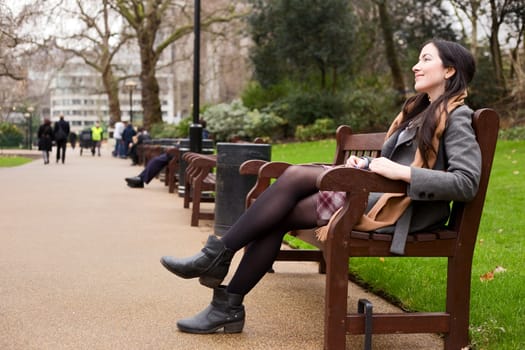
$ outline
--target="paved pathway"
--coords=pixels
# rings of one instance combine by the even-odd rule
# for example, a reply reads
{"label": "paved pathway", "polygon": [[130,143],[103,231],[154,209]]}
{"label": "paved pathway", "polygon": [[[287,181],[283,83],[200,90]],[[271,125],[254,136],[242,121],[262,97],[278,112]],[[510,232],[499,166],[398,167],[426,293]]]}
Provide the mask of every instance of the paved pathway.
{"label": "paved pathway", "polygon": [[[276,274],[268,274],[245,300],[247,319],[244,332],[240,334],[191,335],[178,332],[175,323],[177,319],[192,315],[208,305],[212,291],[199,285],[197,281],[179,279],[161,267],[158,259],[163,255],[189,256],[198,251],[213,229],[210,221],[197,228],[189,226],[190,212],[182,207],[182,199],[168,191],[158,180],[143,189],[130,189],[125,186],[124,177],[137,174],[140,168],[130,166],[129,160],[113,159],[105,148],[102,157],[80,156],[77,150],[68,149],[66,164],[43,164],[42,159],[14,168],[0,168],[0,350],[54,349],[197,349],[292,349],[305,350],[322,348],[324,277],[316,273],[317,267],[312,263],[280,262],[275,265]],[[436,336],[389,335],[374,337],[374,349],[442,349],[442,343]],[[373,301],[375,310],[393,309],[390,305],[350,284],[350,305],[354,306],[358,298],[365,297]],[[348,349],[362,349],[362,337],[348,337]]]}

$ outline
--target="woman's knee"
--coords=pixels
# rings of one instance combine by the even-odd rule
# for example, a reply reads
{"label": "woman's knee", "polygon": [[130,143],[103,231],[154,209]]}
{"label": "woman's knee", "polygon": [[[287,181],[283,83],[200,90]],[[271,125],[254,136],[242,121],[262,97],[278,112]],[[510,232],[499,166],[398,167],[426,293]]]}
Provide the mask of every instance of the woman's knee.
{"label": "woman's knee", "polygon": [[318,175],[322,172],[321,168],[313,166],[295,165],[291,165],[284,171],[280,178],[286,179],[287,181],[303,183],[310,181],[315,182]]}
{"label": "woman's knee", "polygon": [[297,177],[300,176],[301,172],[300,170],[301,166],[296,165],[292,165],[288,167],[287,167],[281,176],[281,178],[292,178],[292,179]]}

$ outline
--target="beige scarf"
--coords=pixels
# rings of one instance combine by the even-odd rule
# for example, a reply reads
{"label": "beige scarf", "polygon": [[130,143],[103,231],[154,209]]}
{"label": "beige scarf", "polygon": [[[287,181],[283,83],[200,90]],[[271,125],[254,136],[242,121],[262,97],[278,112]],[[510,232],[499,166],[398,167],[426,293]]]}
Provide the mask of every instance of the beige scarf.
{"label": "beige scarf", "polygon": [[[411,201],[410,197],[406,194],[398,193],[384,193],[373,206],[370,211],[362,216],[359,222],[355,225],[354,229],[367,232],[376,230],[383,227],[394,225],[406,209],[410,205]],[[449,101],[446,109],[442,108],[435,114],[437,119],[436,128],[432,141],[432,147],[436,152],[429,152],[427,156],[428,158],[428,167],[433,168],[437,158],[437,152],[446,124],[447,113],[464,104],[464,100],[468,93],[466,91],[456,96]],[[325,241],[328,234],[328,227],[340,209],[331,217],[327,226],[320,227],[316,231],[317,238],[321,241]],[[387,133],[386,138],[391,136],[404,119],[402,111],[394,120]],[[423,158],[419,149],[417,149],[413,162],[411,164],[412,167],[423,167],[424,163]],[[414,106],[408,106],[409,109]]]}

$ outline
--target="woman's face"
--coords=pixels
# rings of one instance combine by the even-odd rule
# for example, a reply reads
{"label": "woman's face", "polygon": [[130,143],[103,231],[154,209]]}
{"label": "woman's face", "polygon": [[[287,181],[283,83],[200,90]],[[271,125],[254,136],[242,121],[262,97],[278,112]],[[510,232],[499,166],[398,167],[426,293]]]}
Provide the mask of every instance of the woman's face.
{"label": "woman's face", "polygon": [[445,89],[446,80],[452,76],[455,72],[454,68],[445,68],[435,45],[430,43],[423,47],[420,53],[419,60],[417,64],[413,66],[412,70],[415,75],[415,83],[414,87],[417,92],[422,93],[427,93],[431,101],[435,101],[438,97],[444,93]]}

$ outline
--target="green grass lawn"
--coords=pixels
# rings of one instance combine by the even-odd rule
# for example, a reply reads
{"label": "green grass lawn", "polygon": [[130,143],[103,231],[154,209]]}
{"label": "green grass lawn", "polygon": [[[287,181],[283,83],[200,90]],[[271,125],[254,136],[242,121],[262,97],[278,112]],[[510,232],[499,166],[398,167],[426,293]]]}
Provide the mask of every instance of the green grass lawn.
{"label": "green grass lawn", "polygon": [[[473,264],[471,302],[471,337],[474,348],[480,350],[514,350],[523,348],[525,341],[525,273],[523,269],[525,260],[523,227],[522,223],[525,201],[525,141],[499,141],[497,148],[476,247]],[[406,309],[424,311],[443,311],[445,303],[445,287],[446,259],[436,258],[421,259],[411,258],[352,258],[349,264],[351,273],[371,290],[388,296],[393,300],[398,302]],[[335,146],[335,140],[304,143],[276,145],[272,147],[272,160],[286,161],[292,163],[319,162],[331,162]],[[504,272],[496,273],[491,281],[480,277],[498,268]]]}
{"label": "green grass lawn", "polygon": [[32,161],[32,159],[23,157],[11,156],[0,156],[0,167],[12,167],[22,165]]}

